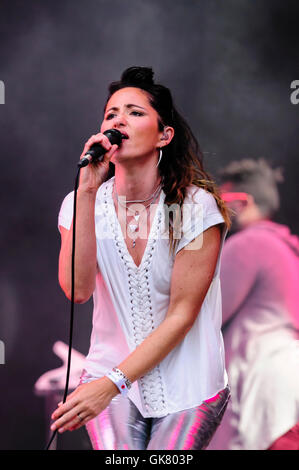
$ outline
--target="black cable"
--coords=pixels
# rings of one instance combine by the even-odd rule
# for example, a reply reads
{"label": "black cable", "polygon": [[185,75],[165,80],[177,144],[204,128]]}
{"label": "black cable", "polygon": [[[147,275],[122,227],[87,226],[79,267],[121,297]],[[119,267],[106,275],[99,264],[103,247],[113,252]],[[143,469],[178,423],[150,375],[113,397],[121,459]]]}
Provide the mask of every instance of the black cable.
{"label": "black cable", "polygon": [[[73,336],[74,312],[74,299],[75,277],[75,242],[76,238],[75,234],[76,226],[77,197],[77,192],[79,183],[79,179],[81,167],[79,167],[77,173],[75,181],[74,191],[73,212],[73,221],[72,242],[71,277],[71,301],[70,316],[69,337],[69,341],[68,356],[66,378],[64,393],[63,398],[63,403],[65,403],[68,393],[70,372],[71,360],[71,356]],[[49,442],[44,450],[49,450],[50,447],[56,435],[57,429],[53,433]]]}

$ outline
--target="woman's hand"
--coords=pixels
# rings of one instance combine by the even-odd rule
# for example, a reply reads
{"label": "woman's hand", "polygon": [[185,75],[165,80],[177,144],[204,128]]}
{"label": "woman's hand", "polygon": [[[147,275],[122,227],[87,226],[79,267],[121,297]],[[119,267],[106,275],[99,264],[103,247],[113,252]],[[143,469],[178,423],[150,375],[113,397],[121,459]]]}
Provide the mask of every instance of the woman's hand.
{"label": "woman's hand", "polygon": [[60,403],[57,408],[53,413],[51,417],[54,421],[51,427],[52,431],[58,430],[59,434],[67,430],[72,431],[77,429],[86,424],[89,420],[94,418],[108,406],[113,397],[117,395],[119,391],[114,383],[108,377],[103,377],[99,379],[85,384],[78,385],[77,389],[68,396],[64,404]]}
{"label": "woman's hand", "polygon": [[84,191],[91,192],[96,192],[101,184],[105,181],[109,168],[109,162],[115,152],[118,148],[117,144],[112,145],[109,140],[107,136],[102,133],[98,133],[98,134],[91,136],[89,140],[85,144],[83,151],[80,157],[81,160],[94,143],[98,143],[107,150],[102,161],[100,162],[93,162],[82,168],[80,174],[80,178],[79,189]]}

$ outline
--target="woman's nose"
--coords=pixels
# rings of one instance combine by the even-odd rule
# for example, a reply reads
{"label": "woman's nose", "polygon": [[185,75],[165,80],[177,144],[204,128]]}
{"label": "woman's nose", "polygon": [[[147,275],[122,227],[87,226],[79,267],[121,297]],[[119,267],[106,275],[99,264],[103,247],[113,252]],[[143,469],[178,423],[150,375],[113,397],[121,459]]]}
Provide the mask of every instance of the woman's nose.
{"label": "woman's nose", "polygon": [[123,114],[119,114],[116,118],[115,116],[114,122],[113,124],[115,128],[119,127],[127,125],[126,124],[126,120],[124,115]]}

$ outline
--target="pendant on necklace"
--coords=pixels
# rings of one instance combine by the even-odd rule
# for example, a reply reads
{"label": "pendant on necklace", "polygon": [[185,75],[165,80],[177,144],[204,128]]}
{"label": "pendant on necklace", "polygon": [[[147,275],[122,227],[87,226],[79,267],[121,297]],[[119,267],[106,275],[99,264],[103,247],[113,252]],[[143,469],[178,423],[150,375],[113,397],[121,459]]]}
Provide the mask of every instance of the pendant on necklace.
{"label": "pendant on necklace", "polygon": [[[135,211],[134,218],[136,222],[137,223],[134,223],[128,224],[130,231],[133,233],[137,232],[139,228],[139,220],[140,216],[139,211]],[[132,248],[135,248],[136,244],[136,239],[133,239],[132,244]]]}
{"label": "pendant on necklace", "polygon": [[136,232],[138,228],[138,224],[128,224],[129,228],[131,232]]}
{"label": "pendant on necklace", "polygon": [[139,218],[140,216],[139,211],[135,211],[134,218],[136,222],[137,223],[131,223],[131,224],[129,223],[128,225],[131,232],[133,232],[133,233],[137,231],[139,227]]}

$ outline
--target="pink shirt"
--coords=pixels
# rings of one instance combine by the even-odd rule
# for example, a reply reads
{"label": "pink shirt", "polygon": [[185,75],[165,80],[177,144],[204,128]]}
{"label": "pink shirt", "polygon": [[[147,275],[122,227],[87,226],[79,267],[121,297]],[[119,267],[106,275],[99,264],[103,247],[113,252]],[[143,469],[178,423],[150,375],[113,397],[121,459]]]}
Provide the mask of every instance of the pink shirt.
{"label": "pink shirt", "polygon": [[299,238],[290,233],[288,227],[269,221],[260,221],[228,238],[223,249],[221,276],[223,299],[224,338],[226,355],[226,363],[231,391],[231,399],[222,422],[211,443],[209,449],[240,450],[265,450],[278,438],[294,426],[299,420]]}

